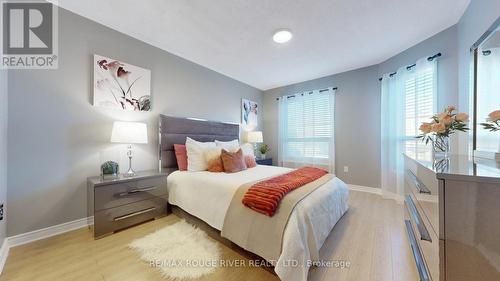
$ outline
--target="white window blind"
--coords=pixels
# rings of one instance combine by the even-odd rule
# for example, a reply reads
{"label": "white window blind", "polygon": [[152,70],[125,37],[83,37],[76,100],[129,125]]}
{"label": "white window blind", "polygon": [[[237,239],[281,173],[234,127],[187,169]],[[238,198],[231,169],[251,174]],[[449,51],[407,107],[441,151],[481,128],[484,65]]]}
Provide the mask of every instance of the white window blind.
{"label": "white window blind", "polygon": [[434,64],[429,64],[422,68],[417,68],[409,73],[404,81],[405,103],[405,120],[406,152],[414,156],[426,154],[430,154],[428,146],[419,139],[415,139],[416,136],[420,134],[419,129],[422,122],[430,122],[432,117],[435,113],[437,108],[436,103],[436,98],[437,82]]}
{"label": "white window blind", "polygon": [[289,166],[293,167],[303,165],[321,166],[331,168],[331,164],[334,150],[333,144],[334,132],[334,89],[326,89],[324,90],[318,90],[281,98],[280,103],[280,161],[283,166]]}

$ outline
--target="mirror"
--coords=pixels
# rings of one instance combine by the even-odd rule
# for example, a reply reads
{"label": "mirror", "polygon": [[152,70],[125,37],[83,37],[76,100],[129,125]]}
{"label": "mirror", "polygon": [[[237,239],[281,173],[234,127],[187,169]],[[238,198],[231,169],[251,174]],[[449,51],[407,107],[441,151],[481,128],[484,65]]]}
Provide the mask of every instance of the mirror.
{"label": "mirror", "polygon": [[496,128],[499,123],[492,123],[489,117],[492,112],[500,110],[500,17],[495,23],[481,38],[472,48],[474,56],[474,91],[473,116],[474,122],[473,127],[474,131],[473,138],[474,155],[476,156],[500,160],[500,131],[491,131],[493,127],[485,125],[485,123],[489,124]]}

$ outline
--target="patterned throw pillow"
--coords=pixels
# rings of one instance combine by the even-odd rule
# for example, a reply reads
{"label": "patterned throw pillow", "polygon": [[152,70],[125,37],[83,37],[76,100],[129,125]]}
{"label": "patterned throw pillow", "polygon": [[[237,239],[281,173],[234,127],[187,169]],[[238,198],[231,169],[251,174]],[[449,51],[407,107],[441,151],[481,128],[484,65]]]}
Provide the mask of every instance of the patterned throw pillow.
{"label": "patterned throw pillow", "polygon": [[229,173],[233,173],[241,171],[248,169],[247,168],[244,157],[243,158],[243,153],[241,149],[240,149],[236,152],[229,152],[225,150],[222,150],[221,155],[222,160],[224,169],[225,172]]}

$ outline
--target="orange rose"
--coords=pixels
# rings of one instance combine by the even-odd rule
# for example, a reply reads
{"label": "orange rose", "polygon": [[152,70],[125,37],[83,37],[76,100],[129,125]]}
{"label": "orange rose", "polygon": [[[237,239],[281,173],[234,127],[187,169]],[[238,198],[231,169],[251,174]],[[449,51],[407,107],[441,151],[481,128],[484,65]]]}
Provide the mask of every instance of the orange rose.
{"label": "orange rose", "polygon": [[488,121],[492,121],[495,122],[500,120],[500,110],[497,110],[492,112],[487,116],[489,116]]}
{"label": "orange rose", "polygon": [[449,115],[447,115],[443,117],[444,118],[439,121],[441,122],[445,125],[448,126],[453,122],[453,118]]}
{"label": "orange rose", "polygon": [[446,112],[442,112],[437,115],[437,119],[440,121],[442,121],[445,117],[449,116],[448,112],[444,111]]}
{"label": "orange rose", "polygon": [[467,122],[469,119],[469,115],[466,113],[459,113],[455,116],[455,120],[461,122]]}
{"label": "orange rose", "polygon": [[423,134],[427,134],[431,132],[431,124],[429,123],[424,123],[426,122],[422,123],[419,129]]}
{"label": "orange rose", "polygon": [[437,133],[444,133],[446,130],[446,126],[442,123],[436,123],[431,126],[431,131]]}

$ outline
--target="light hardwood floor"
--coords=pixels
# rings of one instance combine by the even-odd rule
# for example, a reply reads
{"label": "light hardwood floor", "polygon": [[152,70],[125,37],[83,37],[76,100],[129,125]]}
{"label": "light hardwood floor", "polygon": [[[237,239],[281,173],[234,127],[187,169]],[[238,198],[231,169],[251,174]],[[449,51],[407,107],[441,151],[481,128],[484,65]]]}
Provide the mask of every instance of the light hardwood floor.
{"label": "light hardwood floor", "polygon": [[[88,281],[101,280],[165,280],[155,269],[140,261],[136,253],[126,247],[128,243],[149,233],[178,221],[180,219],[173,214],[164,218],[140,225],[98,240],[93,239],[90,231],[86,228],[16,247],[11,249],[8,260],[0,277],[0,281],[43,280],[51,281],[68,280],[83,280]],[[350,209],[338,223],[321,249],[321,258],[325,260],[346,260],[352,264],[349,268],[318,267],[311,270],[308,280],[356,281],[373,280],[392,281],[408,281],[419,280],[408,244],[403,222],[403,206],[392,200],[383,200],[380,196],[367,193],[350,191]],[[200,281],[217,280],[279,280],[276,276],[261,268],[220,268],[213,274],[200,279]],[[245,259],[241,255],[221,244],[224,259]]]}

